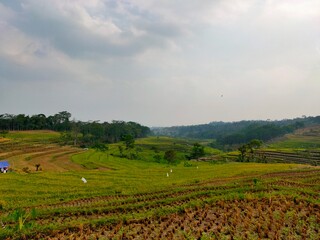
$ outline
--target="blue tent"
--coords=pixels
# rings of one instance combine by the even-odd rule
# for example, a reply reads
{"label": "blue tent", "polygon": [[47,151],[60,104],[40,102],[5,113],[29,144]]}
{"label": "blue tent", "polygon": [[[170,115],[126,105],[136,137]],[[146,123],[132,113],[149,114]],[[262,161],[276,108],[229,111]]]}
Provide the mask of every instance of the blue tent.
{"label": "blue tent", "polygon": [[9,165],[8,161],[0,161],[0,168],[8,168],[9,166]]}

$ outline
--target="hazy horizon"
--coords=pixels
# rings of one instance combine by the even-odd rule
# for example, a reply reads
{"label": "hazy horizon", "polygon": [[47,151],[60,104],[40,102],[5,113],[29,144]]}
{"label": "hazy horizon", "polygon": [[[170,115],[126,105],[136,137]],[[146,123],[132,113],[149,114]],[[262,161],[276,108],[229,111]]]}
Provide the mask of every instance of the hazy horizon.
{"label": "hazy horizon", "polygon": [[[177,125],[148,125],[141,122],[137,122],[138,124],[144,125],[151,128],[161,128],[174,127],[193,126],[200,125],[204,125],[212,123],[219,123],[217,122],[229,123],[245,121],[262,121],[273,122],[285,120],[289,120],[305,118],[310,117],[316,117],[320,116],[320,115],[315,115],[311,116],[301,115],[303,116],[298,116],[290,118],[276,119],[242,119],[227,121],[221,120],[217,120],[206,122],[199,122],[187,124]],[[71,113],[71,117],[70,120],[73,121],[89,122],[94,121],[101,123],[105,122],[120,121],[130,122],[131,121],[136,122],[135,120],[125,119],[113,119],[109,120],[99,119],[79,119]],[[28,115],[30,116],[40,114],[45,114],[43,113],[36,113],[32,114],[20,113],[10,113],[12,112],[2,113],[0,111],[0,115],[3,114],[12,114],[16,115],[21,114]],[[46,114],[45,113],[46,117],[54,115],[63,111],[58,111],[60,112],[50,114]]]}
{"label": "hazy horizon", "polygon": [[246,120],[277,120],[319,115],[320,90],[320,2],[315,0],[306,1],[244,0],[219,1],[160,1],[140,0],[124,1],[104,0],[54,1],[20,0],[0,1],[0,113],[23,114],[31,115],[42,113],[50,115],[63,111],[69,111],[75,119],[83,121],[94,120],[107,121],[116,120],[133,121],[152,127],[204,124],[215,121],[228,122]]}

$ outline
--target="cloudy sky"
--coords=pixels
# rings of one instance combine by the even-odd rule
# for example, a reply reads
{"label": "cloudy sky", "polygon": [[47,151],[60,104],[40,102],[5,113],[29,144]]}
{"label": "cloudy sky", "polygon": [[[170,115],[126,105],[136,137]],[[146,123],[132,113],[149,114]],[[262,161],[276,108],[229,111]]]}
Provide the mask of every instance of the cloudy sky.
{"label": "cloudy sky", "polygon": [[99,120],[104,121],[117,120],[134,121],[150,126],[188,125],[216,121],[233,121],[245,119],[278,119],[320,115],[320,0],[200,0],[26,0],[0,0],[0,113],[24,113],[29,115],[41,113],[49,115],[66,110],[77,120]]}

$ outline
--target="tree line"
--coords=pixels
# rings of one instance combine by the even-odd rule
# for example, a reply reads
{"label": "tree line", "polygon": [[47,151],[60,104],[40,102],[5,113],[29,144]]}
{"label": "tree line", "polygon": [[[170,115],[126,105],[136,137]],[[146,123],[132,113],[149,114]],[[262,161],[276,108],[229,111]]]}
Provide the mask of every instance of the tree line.
{"label": "tree line", "polygon": [[48,117],[44,114],[38,114],[30,116],[29,115],[21,114],[16,115],[12,114],[8,114],[8,113],[0,115],[0,130],[5,131],[13,131],[18,130],[16,131],[29,130],[42,130],[47,129],[45,130],[63,131],[67,131],[71,129],[71,120],[70,122],[71,115],[68,111],[63,111]]}
{"label": "tree line", "polygon": [[213,122],[205,124],[186,126],[161,127],[153,128],[152,129],[153,134],[157,136],[166,136],[197,139],[211,139],[215,140],[212,146],[218,148],[223,148],[227,145],[236,145],[246,143],[253,139],[259,139],[263,141],[267,141],[279,136],[283,136],[284,134],[292,132],[297,129],[309,126],[320,124],[320,116],[311,117],[301,116],[303,117],[292,119],[286,119],[273,121],[267,120],[228,122]]}
{"label": "tree line", "polygon": [[72,114],[66,111],[63,111],[56,114],[47,116],[43,114],[38,114],[30,116],[23,114],[13,115],[15,114],[0,114],[0,131],[12,131],[19,130],[17,131],[30,130],[52,130],[61,132],[61,141],[67,144],[71,143],[75,145],[91,146],[100,143],[111,143],[118,142],[129,136],[136,138],[145,137],[150,134],[150,129],[147,127],[131,121],[127,122],[123,121],[112,121],[111,123],[107,122],[100,123],[99,121],[92,121],[84,122],[82,121],[70,120]]}
{"label": "tree line", "polygon": [[300,128],[304,126],[304,124],[300,122],[295,122],[297,123],[283,126],[281,126],[273,124],[266,124],[262,125],[256,124],[249,125],[249,126],[237,132],[238,133],[231,134],[224,136],[218,136],[216,140],[217,143],[221,145],[230,145],[239,144],[243,143],[248,142],[254,139],[258,139],[263,141],[267,141],[277,137],[282,136],[288,133],[292,133],[295,130]]}

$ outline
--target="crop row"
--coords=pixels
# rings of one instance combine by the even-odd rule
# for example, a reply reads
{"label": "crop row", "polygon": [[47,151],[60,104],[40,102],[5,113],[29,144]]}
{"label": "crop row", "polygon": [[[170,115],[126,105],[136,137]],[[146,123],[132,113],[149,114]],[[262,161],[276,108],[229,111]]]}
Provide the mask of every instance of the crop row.
{"label": "crop row", "polygon": [[42,145],[27,145],[27,146],[14,149],[14,150],[7,149],[6,151],[1,151],[2,154],[3,152],[3,158],[9,158],[11,157],[23,155],[31,153],[35,153],[44,152],[57,149],[57,146],[53,145],[46,146]]}
{"label": "crop row", "polygon": [[[209,187],[208,182],[194,186],[179,186],[175,189],[131,195],[120,195],[83,199],[57,204],[37,207],[38,216],[33,220],[34,230],[29,232],[28,236],[36,239],[45,237],[36,233],[41,229],[52,238],[57,237],[72,236],[76,239],[92,235],[104,239],[125,237],[129,239],[143,238],[145,233],[152,232],[152,239],[170,238],[175,239],[184,239],[188,236],[199,238],[204,234],[219,239],[225,236],[237,236],[241,238],[282,238],[284,233],[294,236],[294,234],[302,238],[316,234],[320,222],[319,213],[315,215],[314,210],[320,208],[318,202],[319,190],[316,184],[302,182],[308,179],[317,179],[320,170],[285,172],[266,175],[258,179],[247,179],[219,186],[213,184]],[[293,228],[297,228],[297,223],[290,229],[285,230],[286,226],[280,224],[284,221],[279,221],[279,226],[274,230],[268,225],[262,226],[266,222],[272,222],[277,216],[270,215],[268,219],[263,219],[262,213],[269,211],[268,204],[280,209],[273,211],[278,211],[280,217],[294,211],[295,215],[301,216],[305,221],[300,232],[293,232]],[[189,210],[203,213],[210,212],[211,207],[219,214],[209,221],[204,218],[194,226],[197,219],[194,214],[191,221],[176,225],[171,221],[168,227],[165,219],[186,219]],[[239,216],[234,219],[232,213],[239,211],[238,215],[243,216],[243,221],[247,221],[249,225],[256,224],[256,228],[247,231],[247,235],[261,231],[257,236],[241,235],[248,226],[236,222]],[[15,223],[9,220],[5,222],[9,230]],[[141,220],[144,227],[139,229],[136,225]],[[228,225],[229,231],[221,230]],[[227,219],[222,220],[220,216],[227,216]],[[159,220],[163,219],[154,225],[150,224]],[[64,229],[57,233],[54,229]],[[261,212],[256,213],[253,209],[257,209]],[[296,177],[289,180],[287,176]],[[304,219],[303,214],[309,217]],[[306,232],[302,231],[307,228]],[[193,229],[197,229],[196,233]]]}
{"label": "crop row", "polygon": [[63,231],[55,232],[48,236],[39,234],[34,236],[37,238],[52,239],[63,239],[67,236],[71,239],[181,239],[199,239],[205,236],[212,239],[233,238],[246,239],[250,238],[269,239],[319,239],[320,219],[319,205],[309,203],[305,201],[294,201],[293,199],[281,197],[275,197],[271,199],[264,198],[260,199],[226,201],[222,200],[200,206],[186,208],[182,211],[162,216],[154,216],[138,219],[124,219],[119,222],[111,224],[103,224],[99,223],[86,225],[87,226],[80,225],[74,228],[70,228]]}
{"label": "crop row", "polygon": [[[98,202],[88,201],[72,205],[62,206],[59,208],[43,210],[41,216],[37,216],[37,222],[41,222],[41,224],[52,221],[52,216],[55,216],[55,221],[60,221],[57,219],[63,219],[66,224],[66,221],[71,222],[82,217],[88,220],[88,219],[100,218],[104,218],[109,217],[115,214],[124,213],[138,214],[149,211],[153,212],[159,208],[179,206],[195,200],[214,198],[221,198],[226,195],[232,193],[235,189],[227,188],[228,189],[200,190],[186,191],[182,192],[157,195],[147,197],[122,199],[117,201],[102,201]],[[240,190],[244,192],[250,189],[247,187]]]}
{"label": "crop row", "polygon": [[306,152],[288,153],[284,152],[268,151],[262,151],[260,150],[255,153],[256,156],[260,158],[265,158],[267,161],[272,162],[290,162],[294,163],[311,164],[316,164],[316,165],[320,164],[320,154],[317,153],[319,152]]}

